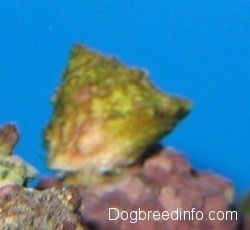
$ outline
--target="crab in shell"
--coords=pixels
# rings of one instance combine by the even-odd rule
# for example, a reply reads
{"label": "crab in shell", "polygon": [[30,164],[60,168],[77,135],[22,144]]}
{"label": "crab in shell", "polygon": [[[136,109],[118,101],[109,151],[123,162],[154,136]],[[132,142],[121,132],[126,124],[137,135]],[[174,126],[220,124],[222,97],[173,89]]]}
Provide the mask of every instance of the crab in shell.
{"label": "crab in shell", "polygon": [[138,161],[146,149],[172,130],[176,123],[180,120],[189,112],[191,105],[189,101],[179,97],[165,94],[156,89],[148,79],[147,73],[139,69],[124,66],[120,61],[113,57],[105,56],[80,45],[78,45],[73,48],[68,66],[63,77],[62,82],[53,98],[54,110],[52,118],[45,130],[45,142],[49,152],[48,159],[48,163],[51,168],[63,171],[76,172],[89,170],[98,173],[111,172]]}

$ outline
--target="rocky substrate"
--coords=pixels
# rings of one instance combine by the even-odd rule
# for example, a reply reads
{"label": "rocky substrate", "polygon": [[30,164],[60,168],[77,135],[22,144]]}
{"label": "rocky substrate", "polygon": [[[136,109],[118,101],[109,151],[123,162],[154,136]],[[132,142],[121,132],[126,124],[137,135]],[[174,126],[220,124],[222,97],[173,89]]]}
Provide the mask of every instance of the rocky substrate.
{"label": "rocky substrate", "polygon": [[76,212],[79,206],[80,199],[77,189],[64,188],[58,189],[51,188],[44,191],[33,190],[22,187],[18,185],[8,185],[0,188],[0,230],[14,230],[18,229],[27,230],[55,230],[59,229],[62,230],[86,230],[80,221],[80,217]]}
{"label": "rocky substrate", "polygon": [[[198,172],[193,169],[184,156],[172,149],[158,149],[156,153],[139,164],[133,166],[128,169],[128,174],[118,180],[113,180],[89,187],[77,186],[65,186],[64,181],[53,178],[41,180],[40,184],[37,189],[30,189],[17,185],[7,185],[0,187],[0,229],[67,229],[110,229],[133,229],[137,230],[146,229],[194,230],[202,229],[217,230],[250,229],[250,217],[240,217],[235,211],[233,217],[229,214],[222,220],[216,219],[216,212],[220,213],[219,218],[228,211],[232,211],[233,189],[231,182],[211,172]],[[209,211],[214,211],[213,220],[209,220]],[[189,211],[189,215],[184,215],[185,211]],[[202,214],[204,219],[198,221]]]}
{"label": "rocky substrate", "polygon": [[[129,169],[130,173],[125,177],[117,181],[107,182],[89,187],[79,187],[81,202],[78,211],[81,220],[91,229],[153,229],[179,229],[184,230],[207,229],[212,230],[249,229],[249,223],[248,218],[242,219],[234,212],[231,218],[230,214],[222,220],[216,219],[216,213],[220,211],[219,219],[229,211],[235,211],[232,209],[233,193],[233,188],[230,181],[215,174],[210,172],[196,172],[187,161],[184,156],[172,149],[158,149],[156,154],[148,158],[141,164],[135,165]],[[56,180],[42,180],[39,188],[44,188],[52,186],[61,186],[62,181]],[[139,220],[139,211],[146,213],[147,217],[143,220]],[[175,220],[167,219],[166,213],[172,214],[174,212],[176,213],[172,216]],[[209,211],[214,211],[213,220],[209,220]],[[184,215],[184,211],[190,211],[189,215]],[[201,212],[204,218],[198,221],[201,217]],[[194,211],[192,217],[191,213],[192,209]],[[162,213],[166,214],[162,219]],[[144,218],[142,214],[140,218]]]}

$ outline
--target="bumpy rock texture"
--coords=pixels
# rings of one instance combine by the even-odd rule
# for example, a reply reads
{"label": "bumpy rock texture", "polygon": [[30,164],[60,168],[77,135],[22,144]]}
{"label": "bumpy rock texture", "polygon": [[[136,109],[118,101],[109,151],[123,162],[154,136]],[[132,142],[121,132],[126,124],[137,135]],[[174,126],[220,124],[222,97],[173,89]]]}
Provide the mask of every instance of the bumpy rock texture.
{"label": "bumpy rock texture", "polygon": [[63,230],[78,229],[76,230],[85,229],[75,212],[79,206],[80,198],[76,190],[63,188],[58,190],[54,189],[49,189],[45,191],[41,192],[37,190],[28,189],[24,187],[28,179],[35,177],[37,174],[37,170],[17,156],[12,154],[12,151],[16,144],[19,138],[19,134],[15,125],[11,124],[8,124],[0,127],[0,230],[19,230],[17,229],[29,230],[37,229],[42,230],[55,230],[53,229]]}
{"label": "bumpy rock texture", "polygon": [[[162,220],[157,221],[153,220],[139,221],[132,223],[128,220],[121,220],[121,218],[111,221],[108,220],[108,213],[110,207],[118,208],[120,212],[124,210],[130,212],[133,210],[156,211],[162,212],[163,210],[170,212],[178,209],[183,211],[185,210],[190,211],[193,207],[197,211],[202,211],[204,214],[204,218],[208,218],[209,211],[225,211],[230,210],[230,205],[233,198],[233,189],[230,182],[211,173],[201,172],[194,172],[183,156],[175,153],[171,150],[162,150],[159,154],[150,158],[141,166],[131,168],[131,175],[126,177],[118,182],[112,183],[107,183],[89,188],[84,193],[81,208],[81,213],[85,220],[93,225],[98,229],[155,229],[198,229],[225,230],[236,229],[237,223],[234,215],[232,221],[226,220],[196,220],[194,216],[194,221],[184,220]],[[117,212],[113,211],[113,218],[117,217]]]}
{"label": "bumpy rock texture", "polygon": [[[236,213],[232,214],[232,220],[207,220],[209,211],[224,211],[232,211],[231,206],[234,194],[233,188],[231,182],[221,177],[210,172],[196,172],[187,161],[184,156],[172,149],[163,149],[158,146],[150,157],[140,164],[136,164],[130,167],[126,176],[118,178],[120,180],[113,180],[96,185],[85,187],[78,186],[81,192],[82,199],[80,207],[78,211],[83,219],[91,229],[115,229],[132,229],[139,230],[144,229],[159,230],[171,229],[199,230],[203,229],[214,230],[236,230],[241,223],[239,221],[240,217],[238,215],[236,221]],[[191,211],[193,207],[197,211],[202,211],[204,214],[204,220],[197,220],[194,215],[193,220],[160,220],[156,221],[151,218],[150,220],[139,221],[132,223],[128,220],[116,219],[118,220],[109,221],[109,207],[117,208],[120,212],[124,210],[128,212],[141,210],[144,211],[157,211],[161,212],[166,211],[170,212],[176,210]],[[63,184],[63,180],[59,181],[53,180],[45,180],[41,185],[42,187],[59,186]],[[117,213],[113,210],[111,218],[115,218]],[[229,213],[227,219],[231,218]]]}
{"label": "bumpy rock texture", "polygon": [[191,106],[190,102],[180,98],[164,94],[155,88],[149,81],[146,73],[138,69],[125,67],[116,59],[112,57],[105,57],[82,46],[74,46],[68,66],[65,72],[62,83],[53,99],[55,108],[52,120],[46,129],[45,138],[49,153],[48,163],[51,168],[72,171],[84,171],[81,177],[91,178],[88,176],[105,172],[113,172],[122,166],[130,164],[138,160],[146,148],[157,141],[167,133],[171,131],[174,125],[187,114]]}
{"label": "bumpy rock texture", "polygon": [[76,190],[63,188],[59,189],[49,189],[42,192],[35,190],[29,190],[17,185],[9,185],[0,188],[0,230],[16,230],[20,229],[25,230],[32,230],[36,229],[43,230],[81,230],[86,229],[81,223],[78,216],[75,212],[79,205],[79,197]]}

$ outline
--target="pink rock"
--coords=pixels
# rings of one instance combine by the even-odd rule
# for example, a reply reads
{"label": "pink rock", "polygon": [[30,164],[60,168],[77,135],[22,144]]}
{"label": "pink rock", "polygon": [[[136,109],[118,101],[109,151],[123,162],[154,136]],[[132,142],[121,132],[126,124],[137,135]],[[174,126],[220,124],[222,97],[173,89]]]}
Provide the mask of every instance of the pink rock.
{"label": "pink rock", "polygon": [[146,187],[142,180],[140,178],[133,176],[135,177],[131,176],[129,178],[125,179],[123,183],[122,182],[120,188],[124,193],[125,191],[126,196],[127,196],[131,203],[135,203],[139,198],[145,194],[147,194],[151,193],[150,188]]}
{"label": "pink rock", "polygon": [[179,174],[189,174],[191,169],[191,167],[189,163],[183,155],[174,150],[169,148],[169,149],[164,150],[162,154],[166,155],[167,158],[172,162],[173,168],[174,171]]}
{"label": "pink rock", "polygon": [[22,189],[22,187],[18,185],[14,184],[12,185],[6,185],[2,187],[0,187],[0,199],[3,199],[8,197],[9,195],[10,194],[16,191],[17,192]]}
{"label": "pink rock", "polygon": [[122,210],[126,210],[129,212],[131,208],[131,204],[129,203],[127,198],[125,194],[120,191],[116,190],[105,194],[97,200],[95,200],[95,197],[89,197],[89,195],[85,198],[83,197],[80,210],[79,210],[84,219],[87,223],[88,224],[94,225],[100,229],[117,229],[120,224],[121,220],[119,219],[110,221],[109,218],[109,213],[110,215],[111,214],[110,218],[114,219],[112,212],[108,213],[110,208],[115,208],[122,211]]}
{"label": "pink rock", "polygon": [[248,216],[244,216],[244,218],[242,222],[242,226],[241,226],[243,230],[249,230],[250,228],[250,215],[246,215]]}
{"label": "pink rock", "polygon": [[161,155],[157,155],[148,159],[144,164],[143,169],[143,174],[150,179],[153,180],[157,181],[164,184],[167,183],[167,179],[173,168],[172,162],[165,156]]}
{"label": "pink rock", "polygon": [[179,188],[178,193],[179,197],[182,201],[182,209],[185,210],[192,210],[192,208],[195,208],[197,210],[201,210],[204,202],[204,191],[202,191],[199,187],[195,186],[192,186],[188,184],[187,185],[181,188]]}
{"label": "pink rock", "polygon": [[228,201],[230,203],[233,201],[234,193],[233,187],[231,182],[229,180],[225,179],[218,175],[214,174],[211,172],[200,172],[198,176],[197,178],[196,176],[197,186],[198,186],[202,188],[207,194],[211,194],[222,193],[224,196]]}
{"label": "pink rock", "polygon": [[181,208],[182,201],[181,200],[176,193],[175,189],[172,187],[163,187],[161,190],[159,197],[159,201],[163,207],[163,209],[169,212],[173,211],[179,208]]}
{"label": "pink rock", "polygon": [[49,177],[47,178],[43,177],[45,178],[41,178],[37,187],[37,189],[42,190],[54,187],[62,187],[63,183],[64,182],[60,179],[56,178],[49,178]]}
{"label": "pink rock", "polygon": [[[81,188],[82,199],[81,206],[79,210],[82,219],[95,229],[136,229],[150,229],[154,230],[162,229],[179,230],[197,230],[201,229],[214,230],[235,229],[237,225],[238,221],[234,220],[212,221],[207,219],[209,211],[221,211],[225,212],[229,209],[233,195],[233,191],[232,184],[227,180],[212,173],[202,172],[193,173],[192,168],[183,156],[169,150],[161,150],[159,153],[145,160],[143,165],[139,164],[129,168],[126,176],[119,178],[119,180],[107,182],[87,188]],[[132,223],[129,218],[125,219],[120,216],[115,220],[109,220],[109,214],[113,219],[118,212],[129,215],[134,213],[139,210],[156,214],[169,213],[176,211],[181,211],[180,218],[176,220],[162,218],[156,221],[152,217]],[[194,210],[204,213],[204,219],[200,220],[194,219],[189,219],[188,211]],[[109,213],[109,208],[116,208],[111,213]],[[185,216],[183,211],[187,211]]]}

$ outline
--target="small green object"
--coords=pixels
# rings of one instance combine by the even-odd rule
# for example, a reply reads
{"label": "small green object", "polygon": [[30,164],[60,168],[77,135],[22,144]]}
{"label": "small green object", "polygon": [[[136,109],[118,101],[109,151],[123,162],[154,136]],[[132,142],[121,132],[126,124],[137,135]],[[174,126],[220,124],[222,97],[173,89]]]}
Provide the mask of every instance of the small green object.
{"label": "small green object", "polygon": [[5,185],[12,184],[17,184],[22,185],[30,178],[34,178],[37,174],[37,170],[33,167],[25,162],[20,158],[18,156],[12,155],[12,151],[18,140],[19,136],[18,132],[15,125],[11,124],[10,124],[0,127],[0,187]]}
{"label": "small green object", "polygon": [[99,172],[111,171],[115,168],[124,166],[136,162],[147,148],[156,142],[166,134],[170,132],[177,122],[181,119],[189,112],[191,105],[189,101],[181,98],[165,94],[156,89],[149,80],[147,75],[144,71],[134,68],[127,67],[122,64],[114,57],[106,57],[83,46],[77,45],[73,49],[68,66],[64,74],[62,82],[53,99],[54,107],[54,113],[52,119],[45,132],[45,140],[49,151],[48,162],[51,168],[68,171],[73,171],[95,169]]}

